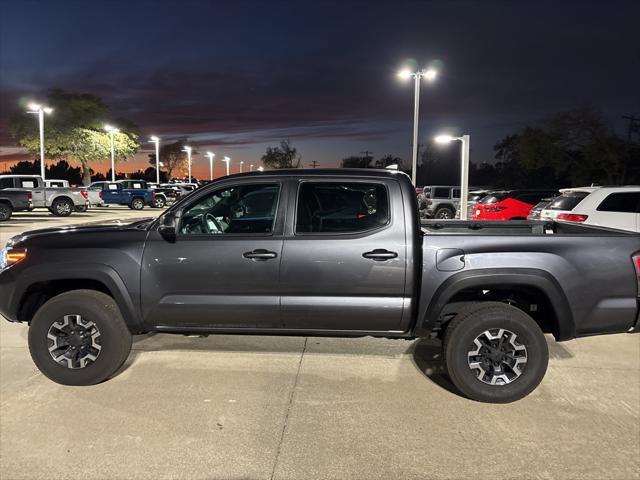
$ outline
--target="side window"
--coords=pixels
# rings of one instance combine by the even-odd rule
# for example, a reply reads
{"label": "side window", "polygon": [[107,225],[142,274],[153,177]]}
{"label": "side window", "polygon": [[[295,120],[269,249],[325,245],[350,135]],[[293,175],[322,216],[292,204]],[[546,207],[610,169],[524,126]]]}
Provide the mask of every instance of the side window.
{"label": "side window", "polygon": [[0,189],[9,188],[13,188],[14,184],[13,182],[13,178],[4,178],[0,179]]}
{"label": "side window", "polygon": [[32,179],[20,179],[20,184],[21,188],[36,188],[36,181]]}
{"label": "side window", "polygon": [[598,207],[596,211],[631,213],[640,213],[640,192],[623,192],[619,193],[613,193],[607,196]]}
{"label": "side window", "polygon": [[459,199],[461,195],[460,194],[460,189],[458,188],[454,188],[453,190],[452,188],[451,198],[455,199]]}
{"label": "side window", "polygon": [[389,222],[390,217],[387,191],[384,185],[373,183],[324,183],[306,182],[300,185],[297,204],[296,233],[354,233],[368,230],[385,225]]}
{"label": "side window", "polygon": [[450,189],[448,188],[444,188],[440,187],[442,188],[435,188],[434,191],[434,197],[432,198],[449,198],[450,196]]}
{"label": "side window", "polygon": [[107,187],[107,189],[113,191],[117,191],[118,189],[118,184],[108,184]]}
{"label": "side window", "polygon": [[273,231],[280,189],[280,184],[272,184],[258,183],[227,187],[213,191],[183,211],[179,234],[249,234],[268,235]]}

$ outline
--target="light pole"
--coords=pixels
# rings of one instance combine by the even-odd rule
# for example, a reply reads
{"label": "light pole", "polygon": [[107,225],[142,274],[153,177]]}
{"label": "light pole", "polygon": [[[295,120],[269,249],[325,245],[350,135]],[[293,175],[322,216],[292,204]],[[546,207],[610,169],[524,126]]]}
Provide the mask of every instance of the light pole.
{"label": "light pole", "polygon": [[159,171],[160,166],[159,151],[160,138],[156,136],[151,136],[150,138],[150,142],[155,144],[156,160],[156,183],[159,184],[160,182],[160,169]]}
{"label": "light pole", "polygon": [[225,156],[222,161],[226,163],[226,174],[228,177],[230,173],[229,169],[230,167],[229,163],[230,164],[231,159],[227,156]]}
{"label": "light pole", "polygon": [[460,137],[453,137],[449,135],[440,135],[435,138],[436,143],[448,143],[452,141],[461,141],[461,180],[460,203],[460,220],[467,220],[467,208],[469,181],[468,177],[469,171],[469,159],[470,139],[470,135],[464,135]]}
{"label": "light pole", "polygon": [[254,165],[252,164],[250,164],[250,172],[252,172],[254,168]]}
{"label": "light pole", "polygon": [[423,69],[415,71],[403,70],[397,74],[402,79],[414,78],[414,119],[413,142],[412,165],[411,178],[414,185],[416,185],[417,173],[418,134],[419,112],[420,86],[420,80],[423,78],[430,82],[436,79],[437,73],[435,69],[429,68],[431,69]]}
{"label": "light pole", "polygon": [[210,173],[210,180],[213,180],[213,163],[215,155],[215,154],[209,151],[206,154],[206,155],[209,159]]}
{"label": "light pole", "polygon": [[241,161],[240,163],[239,172],[242,173],[243,173],[243,169],[244,161]]}
{"label": "light pole", "polygon": [[192,151],[192,147],[186,145],[182,151],[184,151],[187,153],[188,165],[188,183],[191,183],[191,163],[192,163],[191,159]]}
{"label": "light pole", "polygon": [[28,109],[27,113],[34,114],[38,115],[39,132],[40,142],[40,152],[41,174],[43,181],[45,180],[45,169],[44,146],[44,113],[48,114],[52,113],[53,109],[48,107],[33,103],[28,105],[29,111]]}
{"label": "light pole", "polygon": [[110,125],[105,125],[104,130],[108,132],[110,135],[111,159],[111,181],[115,183],[115,156],[114,137],[115,133],[117,133],[120,131],[118,129]]}

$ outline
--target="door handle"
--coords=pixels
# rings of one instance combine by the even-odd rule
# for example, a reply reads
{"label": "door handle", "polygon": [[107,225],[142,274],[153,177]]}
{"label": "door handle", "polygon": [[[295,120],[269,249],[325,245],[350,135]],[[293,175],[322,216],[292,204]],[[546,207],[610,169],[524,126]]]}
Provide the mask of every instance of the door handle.
{"label": "door handle", "polygon": [[392,252],[385,249],[375,249],[375,250],[363,253],[362,256],[365,258],[372,259],[376,261],[385,261],[390,259],[397,258],[398,254],[396,252]]}
{"label": "door handle", "polygon": [[255,250],[248,252],[243,253],[243,257],[248,259],[257,260],[262,260],[260,261],[276,258],[278,253],[270,251],[263,249],[255,249]]}

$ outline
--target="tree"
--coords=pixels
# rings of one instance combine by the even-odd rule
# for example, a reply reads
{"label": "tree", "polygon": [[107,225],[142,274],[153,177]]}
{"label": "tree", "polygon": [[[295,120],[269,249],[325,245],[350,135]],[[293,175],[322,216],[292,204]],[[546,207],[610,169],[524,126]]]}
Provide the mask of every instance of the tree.
{"label": "tree", "polygon": [[368,156],[349,156],[341,160],[341,168],[371,168],[371,163],[374,157]]}
{"label": "tree", "polygon": [[374,164],[375,168],[385,168],[391,165],[397,165],[400,170],[402,167],[403,162],[401,158],[390,155],[386,155],[376,160]]}
{"label": "tree", "polygon": [[[187,144],[187,138],[181,138],[175,142],[161,145],[160,149],[161,175],[166,172],[166,178],[171,180],[173,171],[179,171],[187,167],[187,153],[183,150]],[[156,160],[155,152],[149,155],[149,163],[153,166],[155,172]],[[198,152],[193,151],[192,155]]]}
{"label": "tree", "polygon": [[279,147],[268,147],[265,154],[262,156],[261,161],[265,166],[276,169],[295,168],[300,168],[302,155],[298,153],[296,148],[292,147],[289,140],[282,140]]}
{"label": "tree", "polygon": [[[56,89],[48,91],[46,104],[54,109],[53,115],[47,116],[45,123],[45,157],[51,159],[62,159],[81,162],[83,183],[88,184],[91,180],[90,161],[103,161],[110,158],[110,135],[103,130],[104,122],[111,117],[109,108],[99,97],[89,94],[73,93]],[[39,131],[36,123],[30,115],[21,112],[10,119],[9,132],[18,145],[27,148],[34,157],[39,160]],[[114,147],[116,160],[124,161],[131,157],[139,148],[139,129],[134,123],[121,118],[118,124],[121,132],[114,135]]]}

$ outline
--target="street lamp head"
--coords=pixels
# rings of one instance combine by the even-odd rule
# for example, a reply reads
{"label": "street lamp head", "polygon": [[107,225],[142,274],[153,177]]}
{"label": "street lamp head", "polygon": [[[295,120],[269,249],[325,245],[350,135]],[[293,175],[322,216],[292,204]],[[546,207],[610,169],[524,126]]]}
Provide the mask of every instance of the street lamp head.
{"label": "street lamp head", "polygon": [[457,140],[457,138],[450,135],[439,135],[434,138],[435,142],[440,144],[444,144],[449,143],[452,141]]}
{"label": "street lamp head", "polygon": [[207,151],[205,155],[211,159],[216,156],[215,155],[213,152]]}
{"label": "street lamp head", "polygon": [[189,153],[187,154],[191,153],[192,149],[192,147],[188,146],[184,146],[184,147],[182,151]]}
{"label": "street lamp head", "polygon": [[259,166],[261,167],[258,167],[258,171],[263,172],[261,171],[265,171],[264,170],[263,166]]}
{"label": "street lamp head", "polygon": [[119,131],[119,129],[107,124],[104,125],[104,130],[110,133],[118,133]]}
{"label": "street lamp head", "polygon": [[433,81],[437,77],[437,73],[438,73],[435,69],[431,68],[430,68],[425,71],[422,72],[422,76],[428,81]]}
{"label": "street lamp head", "polygon": [[37,111],[41,109],[42,108],[40,104],[38,104],[31,102],[33,103],[29,103],[27,107],[32,111]]}
{"label": "street lamp head", "polygon": [[160,141],[160,138],[156,136],[151,136],[150,138],[150,142],[157,143]]}
{"label": "street lamp head", "polygon": [[408,79],[412,77],[413,73],[407,69],[404,69],[399,72],[398,73],[398,77],[402,79]]}
{"label": "street lamp head", "polygon": [[231,159],[227,156],[226,155],[223,159],[223,161],[228,162],[230,162]]}
{"label": "street lamp head", "polygon": [[44,107],[43,110],[45,114],[51,114],[53,112],[53,108],[48,107]]}

